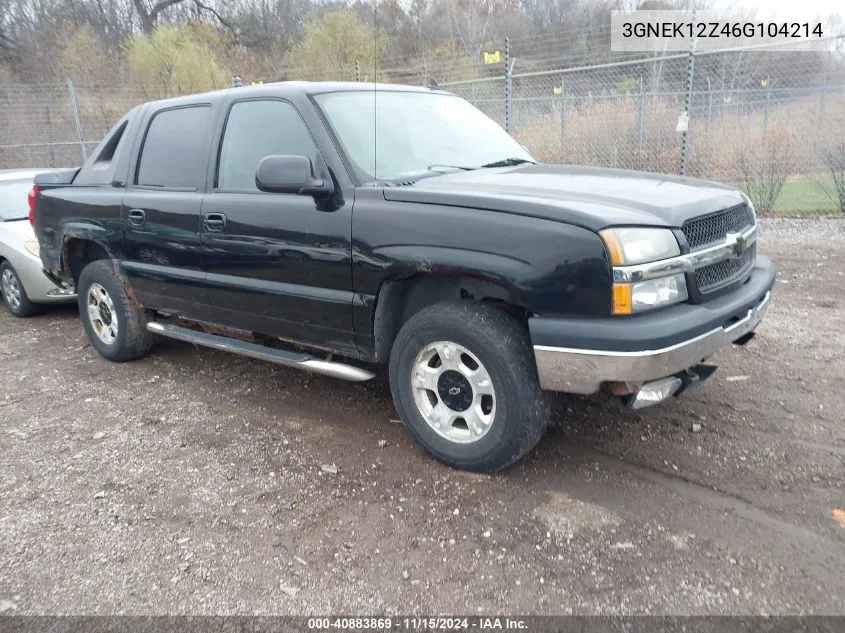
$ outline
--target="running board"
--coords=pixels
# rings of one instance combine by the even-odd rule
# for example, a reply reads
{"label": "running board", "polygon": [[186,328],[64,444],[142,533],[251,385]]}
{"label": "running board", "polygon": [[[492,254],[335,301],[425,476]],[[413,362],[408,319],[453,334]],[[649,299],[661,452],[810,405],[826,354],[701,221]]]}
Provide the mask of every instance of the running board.
{"label": "running board", "polygon": [[350,381],[360,382],[372,379],[376,374],[366,370],[339,362],[319,360],[308,354],[280,350],[240,340],[193,330],[176,325],[156,322],[149,322],[146,329],[156,334],[178,340],[212,348],[282,365],[301,369]]}

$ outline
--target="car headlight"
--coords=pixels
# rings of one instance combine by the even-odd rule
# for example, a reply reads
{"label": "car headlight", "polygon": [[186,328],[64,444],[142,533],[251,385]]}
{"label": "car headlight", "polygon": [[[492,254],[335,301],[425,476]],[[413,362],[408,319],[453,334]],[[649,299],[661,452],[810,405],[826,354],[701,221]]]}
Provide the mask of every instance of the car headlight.
{"label": "car headlight", "polygon": [[[673,258],[681,254],[679,245],[672,231],[668,229],[658,228],[625,228],[604,229],[600,234],[606,246],[611,264],[615,268],[649,263]],[[647,311],[688,300],[688,291],[684,274],[674,274],[663,277],[638,281],[619,282],[613,283],[612,314],[625,315]]]}
{"label": "car headlight", "polygon": [[600,234],[607,248],[612,266],[623,266],[647,263],[680,255],[680,247],[672,231],[668,229],[658,228],[649,228],[625,227],[601,230]]}
{"label": "car headlight", "polygon": [[30,253],[36,257],[39,257],[39,246],[38,242],[34,241],[26,241],[24,244],[24,248]]}
{"label": "car headlight", "polygon": [[613,283],[613,301],[612,310],[614,314],[621,315],[632,314],[646,311],[684,301],[688,299],[686,280],[684,274],[676,274],[670,276],[632,283]]}
{"label": "car headlight", "polygon": [[634,283],[629,285],[631,297],[630,302],[632,314],[688,300],[688,294],[685,275],[681,274]]}

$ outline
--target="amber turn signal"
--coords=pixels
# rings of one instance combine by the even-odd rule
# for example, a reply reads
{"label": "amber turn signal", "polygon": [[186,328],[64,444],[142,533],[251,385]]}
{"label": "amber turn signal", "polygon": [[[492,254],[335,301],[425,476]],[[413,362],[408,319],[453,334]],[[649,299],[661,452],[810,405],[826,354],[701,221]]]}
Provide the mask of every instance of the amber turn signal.
{"label": "amber turn signal", "polygon": [[618,283],[613,283],[613,314],[620,315],[632,314],[632,288],[630,284]]}

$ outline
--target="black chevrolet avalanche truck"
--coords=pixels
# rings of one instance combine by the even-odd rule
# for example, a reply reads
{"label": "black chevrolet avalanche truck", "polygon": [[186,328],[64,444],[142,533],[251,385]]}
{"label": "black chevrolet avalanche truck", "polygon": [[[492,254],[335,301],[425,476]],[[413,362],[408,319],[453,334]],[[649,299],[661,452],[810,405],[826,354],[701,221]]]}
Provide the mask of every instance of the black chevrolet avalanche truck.
{"label": "black chevrolet avalanche truck", "polygon": [[659,403],[704,380],[716,367],[704,362],[724,345],[748,343],[764,315],[776,275],[772,260],[757,254],[757,220],[749,198],[729,186],[676,176],[538,163],[504,130],[468,102],[443,90],[381,84],[284,82],[170,99],[138,105],[119,120],[81,168],[46,172],[36,178],[29,204],[46,276],[78,292],[81,320],[93,347],[108,360],[125,361],[146,355],[159,335],[354,381],[369,380],[379,365],[386,365],[395,407],[415,439],[440,461],[465,470],[492,471],[516,462],[537,444],[550,422],[546,391],[604,395],[634,408]]}

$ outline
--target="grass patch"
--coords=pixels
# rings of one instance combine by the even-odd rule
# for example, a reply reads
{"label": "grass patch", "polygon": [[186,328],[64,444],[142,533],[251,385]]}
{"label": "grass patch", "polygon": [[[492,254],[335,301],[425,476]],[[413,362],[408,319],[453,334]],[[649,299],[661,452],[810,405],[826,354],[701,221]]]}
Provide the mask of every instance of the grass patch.
{"label": "grass patch", "polygon": [[[819,185],[819,180],[796,180],[785,183],[775,205],[775,213],[780,214],[810,213],[827,215],[828,214],[838,214],[839,210],[838,205]],[[824,179],[820,179],[831,192],[834,192],[832,177],[825,177]]]}
{"label": "grass patch", "polygon": [[795,180],[785,182],[775,205],[774,214],[779,215],[813,214],[818,215],[837,215],[839,211],[838,204],[824,192],[818,183],[823,182],[832,193],[834,191],[832,178],[828,176],[823,178]]}

